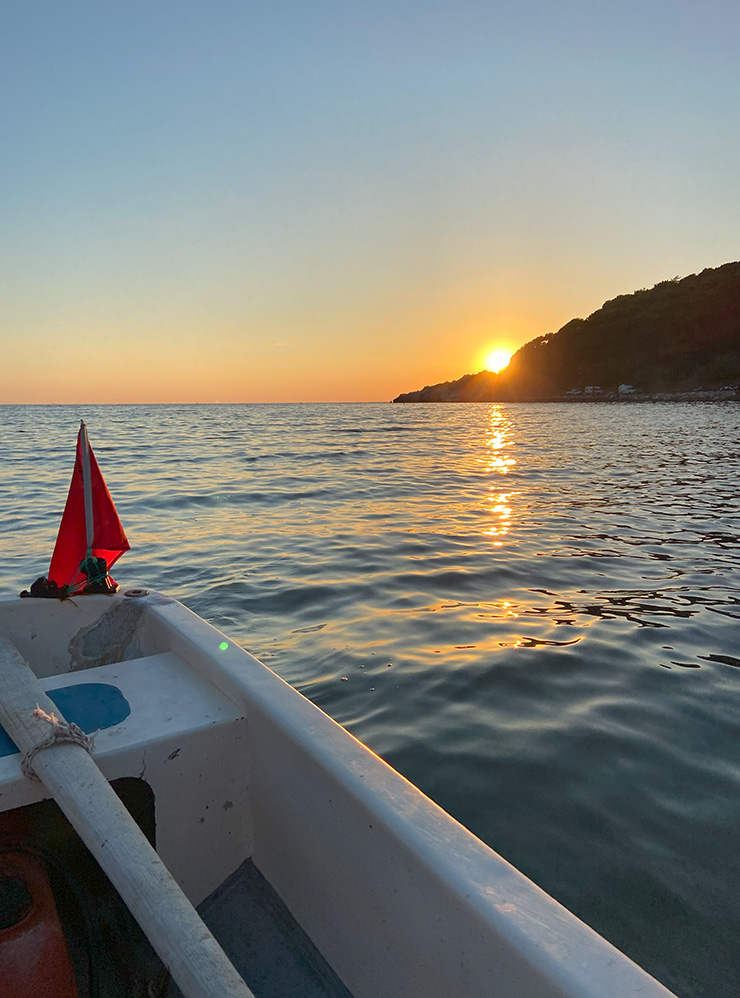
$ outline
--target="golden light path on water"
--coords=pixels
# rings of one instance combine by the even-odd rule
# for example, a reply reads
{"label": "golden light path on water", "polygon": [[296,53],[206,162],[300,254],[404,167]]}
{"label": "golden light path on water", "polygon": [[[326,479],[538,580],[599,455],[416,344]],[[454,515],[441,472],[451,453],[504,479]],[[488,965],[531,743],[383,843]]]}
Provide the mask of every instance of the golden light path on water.
{"label": "golden light path on water", "polygon": [[[488,436],[486,443],[488,450],[487,456],[481,459],[487,471],[499,475],[507,475],[516,463],[516,459],[506,451],[514,445],[512,425],[504,410],[499,407],[492,407],[489,417]],[[493,539],[493,545],[499,547],[503,545],[503,538],[509,534],[513,513],[510,501],[517,493],[499,491],[498,483],[490,486],[491,495],[487,498],[494,521],[483,533]]]}

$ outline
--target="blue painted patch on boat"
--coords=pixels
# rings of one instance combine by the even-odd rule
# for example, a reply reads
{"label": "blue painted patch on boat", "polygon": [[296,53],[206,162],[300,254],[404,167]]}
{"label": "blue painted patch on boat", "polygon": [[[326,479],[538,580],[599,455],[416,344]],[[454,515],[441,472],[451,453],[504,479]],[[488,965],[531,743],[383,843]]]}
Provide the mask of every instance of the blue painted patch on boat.
{"label": "blue painted patch on boat", "polygon": [[[109,684],[89,683],[63,687],[46,692],[68,722],[77,724],[86,734],[111,727],[123,721],[131,712],[129,703],[118,688]],[[0,758],[18,752],[16,745],[0,725]]]}

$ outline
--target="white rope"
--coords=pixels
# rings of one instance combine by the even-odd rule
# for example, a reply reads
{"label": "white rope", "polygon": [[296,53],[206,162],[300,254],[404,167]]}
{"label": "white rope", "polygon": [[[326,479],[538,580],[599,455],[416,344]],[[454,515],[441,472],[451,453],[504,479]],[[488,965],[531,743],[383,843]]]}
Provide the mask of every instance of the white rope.
{"label": "white rope", "polygon": [[49,747],[58,742],[65,742],[79,745],[90,753],[92,749],[92,741],[81,729],[78,725],[61,720],[52,712],[50,714],[45,711],[37,703],[33,716],[48,723],[51,727],[49,735],[37,744],[31,747],[24,755],[21,761],[21,768],[24,775],[29,779],[41,782],[32,767],[33,761],[37,753]]}

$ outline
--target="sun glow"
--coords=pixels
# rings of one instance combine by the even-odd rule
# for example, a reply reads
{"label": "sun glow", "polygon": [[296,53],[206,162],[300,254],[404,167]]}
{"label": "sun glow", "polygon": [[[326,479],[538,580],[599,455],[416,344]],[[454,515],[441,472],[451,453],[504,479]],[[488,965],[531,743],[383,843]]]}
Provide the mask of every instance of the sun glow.
{"label": "sun glow", "polygon": [[507,367],[512,356],[512,352],[504,348],[496,348],[487,352],[484,359],[484,368],[491,372],[498,373]]}

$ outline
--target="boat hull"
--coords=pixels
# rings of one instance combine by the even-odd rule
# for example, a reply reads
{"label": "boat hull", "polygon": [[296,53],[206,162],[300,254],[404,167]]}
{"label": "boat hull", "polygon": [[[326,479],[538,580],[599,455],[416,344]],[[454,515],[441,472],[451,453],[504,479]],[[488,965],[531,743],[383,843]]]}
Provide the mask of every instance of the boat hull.
{"label": "boat hull", "polygon": [[[107,778],[136,777],[147,782],[155,795],[157,850],[194,905],[200,904],[245,862],[252,862],[354,998],[443,998],[566,998],[658,998],[671,993],[536,886],[321,711],[226,636],[175,601],[158,594],[120,595],[66,601],[25,599],[0,602],[0,632],[15,643],[46,687],[96,682],[115,686],[130,705],[130,714],[96,734],[94,755]],[[17,755],[0,758],[0,808],[21,807],[43,797],[43,789],[22,779]]]}

